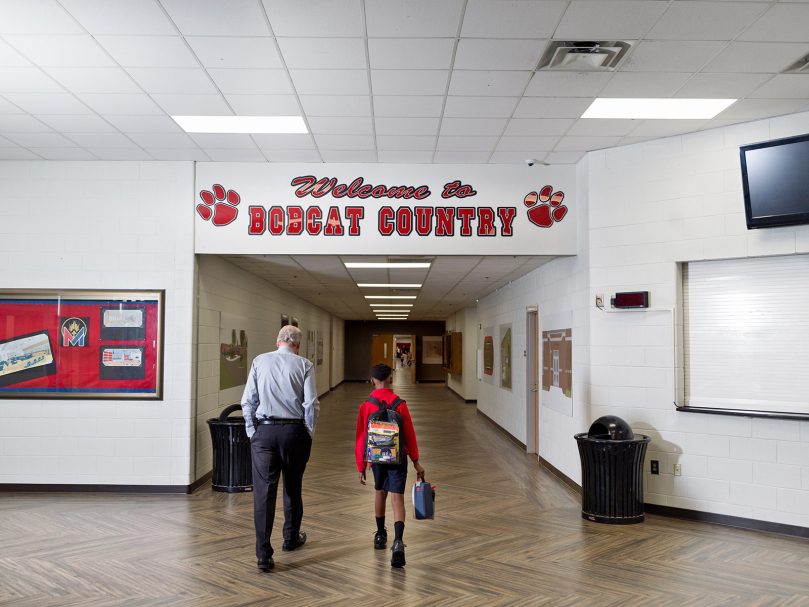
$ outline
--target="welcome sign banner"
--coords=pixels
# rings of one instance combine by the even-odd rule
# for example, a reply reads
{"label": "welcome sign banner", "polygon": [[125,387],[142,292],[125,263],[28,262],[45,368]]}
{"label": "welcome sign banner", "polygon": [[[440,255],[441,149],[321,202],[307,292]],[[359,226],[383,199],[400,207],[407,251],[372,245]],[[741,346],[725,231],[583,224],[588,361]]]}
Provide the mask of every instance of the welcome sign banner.
{"label": "welcome sign banner", "polygon": [[195,252],[204,254],[477,255],[576,255],[576,223],[575,166],[533,167],[470,165],[307,164],[196,163],[195,230]]}

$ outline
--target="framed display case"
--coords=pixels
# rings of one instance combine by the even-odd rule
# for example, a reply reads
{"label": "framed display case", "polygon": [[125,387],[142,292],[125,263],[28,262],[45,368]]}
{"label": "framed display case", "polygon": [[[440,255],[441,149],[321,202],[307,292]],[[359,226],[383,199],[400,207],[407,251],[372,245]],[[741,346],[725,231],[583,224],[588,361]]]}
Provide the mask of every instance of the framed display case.
{"label": "framed display case", "polygon": [[462,360],[463,356],[462,343],[462,332],[451,332],[443,335],[443,357],[442,366],[445,371],[452,374],[462,374]]}
{"label": "framed display case", "polygon": [[0,290],[0,398],[15,398],[61,399],[65,398],[162,400],[164,299],[165,291],[100,291],[67,290]]}

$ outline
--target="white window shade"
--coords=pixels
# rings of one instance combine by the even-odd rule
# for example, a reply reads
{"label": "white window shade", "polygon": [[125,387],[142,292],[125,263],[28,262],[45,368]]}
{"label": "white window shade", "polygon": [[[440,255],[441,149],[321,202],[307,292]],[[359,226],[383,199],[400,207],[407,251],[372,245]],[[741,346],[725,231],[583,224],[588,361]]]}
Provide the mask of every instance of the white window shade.
{"label": "white window shade", "polygon": [[790,256],[697,262],[683,264],[685,407],[791,414],[809,415],[809,255]]}

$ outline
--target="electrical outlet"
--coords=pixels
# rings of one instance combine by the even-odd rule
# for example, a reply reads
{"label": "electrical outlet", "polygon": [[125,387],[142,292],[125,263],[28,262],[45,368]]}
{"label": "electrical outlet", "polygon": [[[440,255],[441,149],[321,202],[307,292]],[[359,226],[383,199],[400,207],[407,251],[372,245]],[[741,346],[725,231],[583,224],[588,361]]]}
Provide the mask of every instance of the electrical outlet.
{"label": "electrical outlet", "polygon": [[604,295],[602,294],[596,294],[595,297],[595,303],[596,307],[603,308],[604,306]]}
{"label": "electrical outlet", "polygon": [[680,476],[682,475],[682,471],[681,464],[677,463],[678,464],[674,464],[674,475],[676,476]]}
{"label": "electrical outlet", "polygon": [[659,475],[659,461],[657,460],[651,460],[651,474],[655,475]]}

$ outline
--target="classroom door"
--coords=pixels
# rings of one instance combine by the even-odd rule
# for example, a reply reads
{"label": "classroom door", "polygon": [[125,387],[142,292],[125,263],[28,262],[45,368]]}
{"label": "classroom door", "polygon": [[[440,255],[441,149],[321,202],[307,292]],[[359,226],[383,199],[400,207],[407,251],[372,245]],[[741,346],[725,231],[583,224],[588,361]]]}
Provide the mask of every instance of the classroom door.
{"label": "classroom door", "polygon": [[395,351],[393,336],[392,332],[391,333],[377,334],[372,335],[371,354],[370,366],[383,363],[393,367],[394,349]]}

